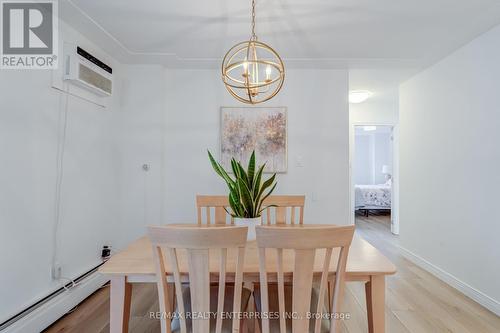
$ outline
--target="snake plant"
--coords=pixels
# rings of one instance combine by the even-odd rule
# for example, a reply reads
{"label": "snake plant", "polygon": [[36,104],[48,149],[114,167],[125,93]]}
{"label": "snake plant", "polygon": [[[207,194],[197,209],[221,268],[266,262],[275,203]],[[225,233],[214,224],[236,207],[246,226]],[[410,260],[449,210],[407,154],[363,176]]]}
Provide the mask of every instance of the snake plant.
{"label": "snake plant", "polygon": [[262,175],[265,165],[265,163],[256,170],[255,151],[252,152],[248,165],[247,170],[245,170],[241,163],[232,158],[231,163],[232,171],[234,175],[234,180],[214,158],[208,150],[208,155],[213,168],[218,175],[224,179],[229,189],[229,202],[232,212],[227,212],[237,218],[253,218],[260,217],[262,212],[269,206],[263,207],[263,202],[274,190],[277,184],[275,183],[276,173],[269,178],[262,182]]}

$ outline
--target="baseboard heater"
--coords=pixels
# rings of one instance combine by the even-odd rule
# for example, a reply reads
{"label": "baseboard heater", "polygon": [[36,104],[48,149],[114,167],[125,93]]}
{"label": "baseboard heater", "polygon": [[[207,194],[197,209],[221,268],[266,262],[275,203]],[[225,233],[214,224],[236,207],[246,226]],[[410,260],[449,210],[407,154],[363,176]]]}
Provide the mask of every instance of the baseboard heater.
{"label": "baseboard heater", "polygon": [[[67,284],[51,293],[24,310],[8,319],[0,324],[0,332],[10,327],[33,312],[65,292],[72,290],[73,282],[68,282]],[[96,272],[103,263],[101,263],[73,280],[76,284],[84,280]]]}

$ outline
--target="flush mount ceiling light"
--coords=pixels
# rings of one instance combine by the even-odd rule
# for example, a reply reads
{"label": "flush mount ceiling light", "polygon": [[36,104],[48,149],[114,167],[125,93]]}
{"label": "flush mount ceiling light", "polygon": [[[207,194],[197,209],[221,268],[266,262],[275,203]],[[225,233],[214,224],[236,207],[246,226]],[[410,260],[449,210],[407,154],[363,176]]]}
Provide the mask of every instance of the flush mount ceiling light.
{"label": "flush mount ceiling light", "polygon": [[373,93],[367,90],[354,90],[349,92],[349,102],[355,104],[361,103],[365,101],[373,95]]}
{"label": "flush mount ceiling light", "polygon": [[283,84],[285,75],[284,64],[277,52],[266,44],[258,41],[255,32],[255,0],[252,0],[252,31],[251,38],[247,41],[239,43],[232,47],[226,54],[222,63],[222,79],[227,89],[233,97],[242,102],[250,104],[256,104],[264,102],[274,97],[280,90]]}

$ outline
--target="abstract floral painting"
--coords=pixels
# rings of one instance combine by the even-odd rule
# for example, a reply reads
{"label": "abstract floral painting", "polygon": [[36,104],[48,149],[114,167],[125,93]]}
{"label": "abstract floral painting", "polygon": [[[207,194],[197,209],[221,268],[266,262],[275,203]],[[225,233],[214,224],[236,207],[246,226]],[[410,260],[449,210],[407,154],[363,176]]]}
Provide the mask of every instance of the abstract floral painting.
{"label": "abstract floral painting", "polygon": [[287,115],[285,107],[221,107],[221,162],[224,167],[230,170],[230,161],[233,157],[237,160],[244,162],[248,161],[253,150],[256,152],[256,158],[259,164],[266,162],[265,172],[275,172],[282,173],[287,171]]}

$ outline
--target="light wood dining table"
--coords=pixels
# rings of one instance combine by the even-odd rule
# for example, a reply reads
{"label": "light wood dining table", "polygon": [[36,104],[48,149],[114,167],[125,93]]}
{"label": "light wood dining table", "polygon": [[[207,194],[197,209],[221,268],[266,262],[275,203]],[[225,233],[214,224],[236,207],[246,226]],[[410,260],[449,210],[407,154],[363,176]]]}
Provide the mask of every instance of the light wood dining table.
{"label": "light wood dining table", "polygon": [[[146,236],[135,241],[124,250],[111,257],[105,264],[100,267],[99,272],[109,277],[111,285],[110,298],[110,333],[127,332],[130,313],[132,283],[156,283],[155,270],[152,253],[152,245]],[[397,269],[382,253],[358,235],[355,235],[350,247],[346,270],[346,281],[358,281],[365,284],[368,327],[370,333],[380,333],[385,332],[385,276],[395,274]],[[259,270],[258,249],[255,241],[248,241],[246,248],[243,275],[243,279],[246,285],[259,282]],[[294,257],[293,253],[285,251],[283,255],[283,267],[285,280],[292,281],[291,273],[293,269]],[[322,272],[325,253],[323,250],[317,250],[315,257],[314,272],[319,276]],[[188,265],[186,256],[179,252],[179,271],[184,273],[185,281],[188,281]],[[231,282],[231,272],[234,272],[235,262],[231,260],[233,256],[228,251],[227,268],[227,281]],[[218,272],[219,264],[216,260],[210,260],[210,272]],[[338,253],[333,255],[331,262],[330,271],[335,273],[337,261],[335,257]],[[271,251],[265,261],[277,262]],[[273,281],[273,272],[268,269],[269,280]],[[270,268],[277,265],[265,265]],[[274,271],[274,279],[278,275]],[[215,282],[218,276],[213,276]],[[302,225],[296,225],[298,229]],[[168,267],[168,259],[165,263]],[[218,257],[214,255],[214,259]]]}

